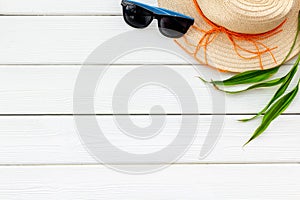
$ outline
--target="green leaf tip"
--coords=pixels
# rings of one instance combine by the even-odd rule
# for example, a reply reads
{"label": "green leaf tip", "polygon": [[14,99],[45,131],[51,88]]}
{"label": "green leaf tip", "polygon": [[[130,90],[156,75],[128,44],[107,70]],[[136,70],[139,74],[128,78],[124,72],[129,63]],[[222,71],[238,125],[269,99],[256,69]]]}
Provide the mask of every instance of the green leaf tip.
{"label": "green leaf tip", "polygon": [[261,124],[256,130],[252,136],[249,140],[249,141],[245,143],[244,147],[247,145],[262,134],[276,118],[280,116],[290,105],[293,101],[297,95],[299,90],[299,86],[300,80],[299,80],[296,87],[290,92],[284,96],[282,97],[275,103],[270,108],[266,113],[264,116]]}

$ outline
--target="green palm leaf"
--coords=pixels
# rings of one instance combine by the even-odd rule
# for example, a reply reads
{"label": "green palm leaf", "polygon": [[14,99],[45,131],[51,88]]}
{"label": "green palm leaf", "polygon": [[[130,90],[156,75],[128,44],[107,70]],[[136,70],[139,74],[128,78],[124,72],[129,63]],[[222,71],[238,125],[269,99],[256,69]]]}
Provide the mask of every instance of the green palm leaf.
{"label": "green palm leaf", "polygon": [[284,77],[283,78],[281,87],[279,88],[273,97],[264,109],[261,110],[258,114],[253,117],[249,119],[248,119],[238,120],[242,122],[247,122],[251,120],[255,119],[263,114],[273,103],[285,93],[288,88],[288,87],[293,79],[298,69],[298,67],[300,60],[300,55],[299,55],[296,62],[295,63],[293,67],[289,73]]}
{"label": "green palm leaf", "polygon": [[249,140],[244,146],[245,146],[262,134],[276,118],[282,114],[289,106],[295,98],[299,90],[299,87],[300,81],[299,81],[296,87],[290,92],[281,98],[275,103],[270,108],[265,115],[261,124],[256,130],[252,136]]}

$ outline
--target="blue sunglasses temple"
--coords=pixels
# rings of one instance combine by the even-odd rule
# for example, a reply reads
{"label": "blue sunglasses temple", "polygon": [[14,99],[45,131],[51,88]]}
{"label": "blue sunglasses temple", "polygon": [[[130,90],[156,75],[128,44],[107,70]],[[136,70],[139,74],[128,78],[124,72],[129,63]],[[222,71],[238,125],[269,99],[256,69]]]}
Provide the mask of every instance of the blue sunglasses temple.
{"label": "blue sunglasses temple", "polygon": [[137,5],[146,9],[156,14],[161,15],[165,15],[169,16],[180,17],[185,18],[191,20],[195,20],[191,17],[186,15],[173,11],[163,8],[161,8],[144,4],[142,3],[129,0],[123,0],[122,3],[124,2],[125,3],[131,3]]}

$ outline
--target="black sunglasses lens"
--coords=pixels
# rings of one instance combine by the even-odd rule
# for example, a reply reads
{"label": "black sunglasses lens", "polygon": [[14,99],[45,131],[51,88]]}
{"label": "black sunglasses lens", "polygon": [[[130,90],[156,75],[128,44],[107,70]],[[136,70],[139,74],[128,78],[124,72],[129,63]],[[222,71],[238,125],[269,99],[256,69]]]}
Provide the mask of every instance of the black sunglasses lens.
{"label": "black sunglasses lens", "polygon": [[188,30],[193,23],[190,20],[178,17],[168,16],[163,16],[159,21],[159,29],[162,34],[168,37],[173,38],[179,38],[183,36]]}
{"label": "black sunglasses lens", "polygon": [[148,26],[151,22],[153,19],[152,13],[147,10],[143,8],[132,4],[128,4],[128,5],[123,6],[123,12],[124,20],[130,25],[136,28],[144,28]]}

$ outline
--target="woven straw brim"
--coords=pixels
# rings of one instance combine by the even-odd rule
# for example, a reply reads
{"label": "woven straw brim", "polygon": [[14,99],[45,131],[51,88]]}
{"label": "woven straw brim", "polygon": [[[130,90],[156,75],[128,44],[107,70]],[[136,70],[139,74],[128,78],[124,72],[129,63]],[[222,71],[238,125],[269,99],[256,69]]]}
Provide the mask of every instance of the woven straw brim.
{"label": "woven straw brim", "polygon": [[[196,55],[197,60],[202,64],[206,64],[221,70],[233,72],[242,72],[252,70],[257,70],[261,69],[259,58],[246,59],[238,56],[232,44],[225,33],[220,33],[213,42],[208,45],[207,48],[206,53],[201,49]],[[277,62],[275,62],[270,53],[264,53],[262,56],[263,69],[274,68],[284,60],[292,45],[297,32],[298,22],[298,17],[300,1],[297,0],[296,4],[287,16],[287,21],[282,27],[282,32],[270,37],[259,41],[270,48],[278,47],[272,51],[272,52]],[[198,13],[192,0],[158,0],[159,6],[165,8],[179,12],[192,17],[195,19],[195,25],[205,30],[209,30],[211,28]],[[191,28],[185,36],[186,39],[182,38],[176,40],[182,48],[189,52],[195,52],[195,46],[197,46],[201,38],[201,33],[193,28]],[[257,51],[254,45],[246,41],[239,41],[239,45],[248,50],[253,51]],[[300,50],[300,39],[298,39],[294,50],[288,60],[298,54]],[[251,57],[245,52],[239,52],[246,57]],[[205,54],[207,55],[207,59],[205,59]],[[222,13],[218,14],[222,17]]]}

